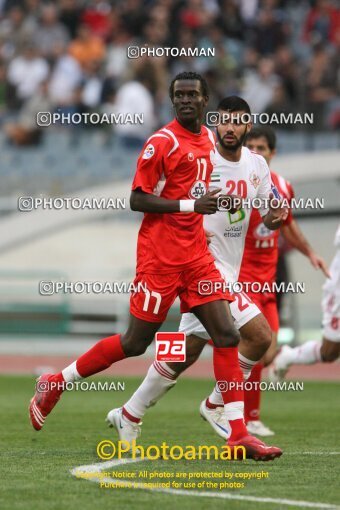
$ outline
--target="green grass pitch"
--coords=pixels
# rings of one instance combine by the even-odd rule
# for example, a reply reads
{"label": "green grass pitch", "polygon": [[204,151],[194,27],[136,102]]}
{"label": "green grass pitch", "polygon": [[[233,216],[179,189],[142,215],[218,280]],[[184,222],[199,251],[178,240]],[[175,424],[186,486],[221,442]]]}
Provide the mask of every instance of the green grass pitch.
{"label": "green grass pitch", "polygon": [[[73,467],[101,462],[96,453],[96,444],[103,439],[117,440],[116,433],[106,427],[104,420],[108,410],[122,404],[131,394],[141,379],[120,377],[126,384],[125,392],[69,392],[64,395],[40,432],[34,432],[29,423],[27,407],[34,390],[34,377],[0,376],[1,441],[0,458],[0,509],[5,510],[57,510],[106,508],[123,509],[146,509],[158,507],[164,510],[177,508],[181,510],[215,508],[246,510],[301,508],[281,504],[199,497],[132,489],[101,489],[98,484],[72,477],[70,471]],[[244,489],[227,489],[221,492],[229,494],[305,501],[313,503],[340,504],[339,455],[329,455],[328,452],[339,452],[339,384],[327,382],[306,382],[304,392],[267,392],[263,397],[262,420],[277,432],[267,443],[281,446],[285,453],[280,459],[267,463],[248,460],[243,462],[217,461],[156,461],[120,466],[115,470],[204,471],[269,471],[269,479],[248,481]],[[170,445],[224,444],[199,416],[198,407],[201,400],[211,390],[211,381],[182,379],[144,418],[141,445],[161,444],[164,440]],[[307,455],[302,452],[319,452],[323,455]]]}

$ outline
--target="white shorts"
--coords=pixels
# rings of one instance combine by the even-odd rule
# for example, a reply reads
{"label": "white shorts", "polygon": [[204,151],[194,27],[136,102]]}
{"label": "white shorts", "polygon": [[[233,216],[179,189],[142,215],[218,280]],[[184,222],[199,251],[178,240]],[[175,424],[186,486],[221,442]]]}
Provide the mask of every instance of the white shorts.
{"label": "white shorts", "polygon": [[[237,329],[239,329],[246,324],[261,312],[257,306],[250,299],[244,292],[234,294],[236,300],[230,303],[229,303],[231,314],[234,320],[234,324]],[[201,323],[193,313],[183,313],[179,327],[179,331],[184,332],[188,335],[193,334],[204,339],[209,340],[210,336]]]}
{"label": "white shorts", "polygon": [[336,342],[340,342],[340,296],[335,293],[335,290],[330,289],[325,286],[323,292],[322,305],[322,309],[323,315],[322,322],[323,328],[322,333],[325,338],[331,341]]}

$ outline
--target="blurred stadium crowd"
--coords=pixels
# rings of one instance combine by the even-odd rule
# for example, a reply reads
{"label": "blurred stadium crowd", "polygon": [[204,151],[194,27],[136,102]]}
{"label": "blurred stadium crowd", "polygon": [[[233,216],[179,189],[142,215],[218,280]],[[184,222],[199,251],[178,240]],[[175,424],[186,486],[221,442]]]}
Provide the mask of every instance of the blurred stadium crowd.
{"label": "blurred stadium crowd", "polygon": [[[339,2],[330,0],[180,0],[60,0],[50,3],[34,0],[0,0],[0,120],[8,140],[17,145],[27,145],[39,142],[41,133],[36,124],[37,111],[144,113],[144,125],[114,125],[115,134],[128,146],[138,146],[154,130],[171,119],[172,113],[168,98],[168,85],[173,75],[184,70],[193,70],[204,74],[209,84],[211,95],[210,108],[214,108],[219,99],[230,94],[239,94],[249,102],[254,112],[314,112],[313,130],[334,130],[340,127],[340,13]],[[153,57],[127,58],[127,47],[144,45],[154,47],[215,48],[215,57]],[[309,127],[286,125],[285,129],[305,129]]]}

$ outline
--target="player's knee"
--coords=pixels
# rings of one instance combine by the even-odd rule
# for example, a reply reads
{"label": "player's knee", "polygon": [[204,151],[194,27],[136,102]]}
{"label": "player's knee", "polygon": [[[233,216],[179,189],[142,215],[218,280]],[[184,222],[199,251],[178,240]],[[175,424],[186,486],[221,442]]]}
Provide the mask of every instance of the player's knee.
{"label": "player's knee", "polygon": [[328,350],[323,352],[321,349],[321,357],[323,362],[331,362],[335,361],[339,357],[339,353],[337,349],[333,349],[335,350]]}
{"label": "player's knee", "polygon": [[[186,351],[186,360],[184,363],[180,363],[180,365],[185,365],[185,369],[191,366],[199,357],[204,347],[204,342],[198,341],[194,342],[192,341],[187,342]],[[189,339],[191,338],[190,336]]]}
{"label": "player's knee", "polygon": [[147,342],[141,342],[136,341],[136,339],[133,340],[129,338],[122,337],[121,344],[126,357],[130,357],[137,356],[144,354],[146,350],[148,345]]}
{"label": "player's knee", "polygon": [[195,362],[199,357],[200,353],[192,352],[193,353],[188,352],[190,353],[187,352],[186,357],[186,361],[183,363],[181,364],[185,366],[185,369],[189,367],[193,364],[195,363]]}
{"label": "player's knee", "polygon": [[244,326],[240,330],[243,342],[251,347],[251,349],[256,349],[259,357],[261,357],[266,354],[273,341],[273,335],[269,325],[265,319],[259,316],[249,323]]}
{"label": "player's knee", "polygon": [[269,348],[271,345],[273,339],[273,335],[271,330],[269,326],[265,321],[261,326],[261,330],[258,335],[256,340],[260,349],[265,353]]}
{"label": "player's knee", "polygon": [[240,335],[237,329],[233,327],[229,327],[231,328],[226,328],[216,333],[213,339],[214,345],[217,347],[237,347],[239,343],[240,339]]}

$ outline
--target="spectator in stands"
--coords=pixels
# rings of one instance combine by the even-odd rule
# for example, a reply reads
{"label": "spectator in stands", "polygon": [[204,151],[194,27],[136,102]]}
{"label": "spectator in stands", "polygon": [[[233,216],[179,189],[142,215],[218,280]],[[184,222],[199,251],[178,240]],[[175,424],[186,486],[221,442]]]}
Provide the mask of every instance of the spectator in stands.
{"label": "spectator in stands", "polygon": [[251,110],[255,113],[259,113],[264,112],[273,99],[275,88],[279,81],[278,77],[274,72],[274,62],[272,58],[261,58],[258,63],[258,66],[256,70],[250,70],[246,72],[241,94],[244,99],[249,103]]}
{"label": "spectator in stands", "polygon": [[82,8],[79,4],[78,0],[59,0],[59,4],[60,12],[59,19],[61,23],[65,26],[72,40],[76,37],[79,25],[80,25],[81,21],[82,12]]}
{"label": "spectator in stands", "polygon": [[306,19],[304,30],[304,40],[309,43],[313,44],[322,43],[324,44],[331,43],[335,44],[337,35],[340,31],[340,12],[339,8],[336,8],[330,0],[316,0],[314,7],[311,7]]}
{"label": "spectator in stands", "polygon": [[85,73],[84,71],[83,80],[81,86],[82,90],[81,95],[81,99],[82,103],[87,111],[93,110],[99,107],[100,102],[101,98],[103,85],[103,81],[100,75],[100,71],[101,65],[97,60],[89,61]]}
{"label": "spectator in stands", "polygon": [[148,18],[148,13],[143,4],[143,0],[125,0],[120,7],[120,14],[122,22],[127,31],[132,35],[130,36],[137,38],[141,37],[144,26]]}
{"label": "spectator in stands", "polygon": [[221,13],[217,17],[217,26],[219,26],[227,37],[238,40],[243,41],[246,35],[245,26],[241,15],[239,3],[234,0],[223,0],[221,4]]}
{"label": "spectator in stands", "polygon": [[180,16],[180,20],[182,24],[185,29],[193,30],[197,31],[202,29],[205,26],[209,25],[213,18],[211,13],[205,9],[204,2],[201,0],[188,0],[182,10]]}
{"label": "spectator in stands", "polygon": [[69,41],[69,35],[66,28],[58,20],[58,12],[56,6],[51,3],[42,5],[40,20],[39,21],[39,30],[35,33],[34,41],[37,47],[40,48],[42,55],[49,59],[52,56],[55,45],[66,45]]}
{"label": "spectator in stands", "polygon": [[145,25],[143,31],[143,36],[147,45],[152,46],[160,46],[165,45],[168,35],[169,29],[167,24],[153,19],[150,19]]}
{"label": "spectator in stands", "polygon": [[306,72],[305,90],[306,104],[305,108],[307,112],[314,113],[314,118],[313,129],[321,129],[324,125],[326,110],[328,103],[336,97],[336,84],[334,81],[334,73],[331,66],[332,62],[329,54],[322,45],[318,45],[314,50],[312,58],[307,67]]}
{"label": "spectator in stands", "polygon": [[[296,113],[295,108],[293,104],[290,100],[287,94],[284,86],[282,82],[278,81],[274,88],[273,92],[273,96],[271,101],[266,108],[264,113],[268,113],[270,116],[274,114],[278,116],[282,113],[287,115],[290,113]],[[284,123],[279,126],[274,122],[273,128],[278,127],[281,129],[288,130],[295,129],[295,125],[290,123],[284,124]]]}
{"label": "spectator in stands", "polygon": [[4,63],[0,61],[0,124],[2,124],[2,122],[6,115],[6,84],[6,67]]}
{"label": "spectator in stands", "polygon": [[19,3],[9,9],[7,17],[3,18],[0,23],[0,38],[5,41],[4,51],[3,52],[2,57],[8,60],[14,57],[18,50],[20,50],[26,42],[32,40],[34,33],[37,29],[37,24],[33,18],[26,17],[24,9]]}
{"label": "spectator in stands", "polygon": [[301,82],[303,77],[291,50],[287,45],[278,47],[274,58],[275,66],[275,73],[280,77],[282,85],[289,101],[294,103],[298,103],[301,90]]}
{"label": "spectator in stands", "polygon": [[123,25],[118,27],[114,34],[112,35],[112,39],[111,43],[107,46],[106,61],[106,67],[105,71],[108,76],[114,79],[123,78],[126,76],[129,64],[129,60],[127,58],[127,49],[131,41],[131,37],[127,30],[126,30]]}
{"label": "spectator in stands", "polygon": [[108,40],[113,27],[113,13],[112,8],[109,2],[101,0],[94,0],[86,7],[82,15],[82,22],[88,26],[91,30],[92,34],[100,38],[104,41]]}
{"label": "spectator in stands", "polygon": [[34,44],[28,41],[21,52],[10,63],[8,68],[7,79],[9,84],[12,88],[16,100],[18,105],[22,104],[26,100],[32,97],[38,90],[41,83],[47,78],[49,71],[49,66],[46,60],[40,56]]}
{"label": "spectator in stands", "polygon": [[288,27],[282,20],[276,19],[274,8],[268,6],[261,9],[258,15],[254,29],[253,43],[256,50],[263,56],[271,55],[278,47],[285,44],[288,36]]}
{"label": "spectator in stands", "polygon": [[37,116],[38,112],[47,112],[51,111],[52,106],[48,96],[48,82],[45,80],[40,83],[35,94],[31,96],[21,109],[16,122],[12,122],[5,124],[4,131],[7,136],[8,141],[13,144],[19,146],[36,145],[41,141],[42,133],[44,128],[38,125],[37,120]]}
{"label": "spectator in stands", "polygon": [[74,57],[80,64],[84,70],[91,67],[93,61],[98,61],[100,62],[104,59],[106,50],[103,41],[99,38],[92,35],[91,30],[87,25],[81,24],[78,30],[76,39],[70,44],[69,51],[70,55]]}
{"label": "spectator in stands", "polygon": [[152,66],[148,64],[144,64],[143,66],[136,70],[135,79],[122,85],[117,92],[114,105],[114,110],[116,114],[123,114],[124,117],[127,114],[143,114],[144,120],[143,124],[117,124],[115,127],[115,132],[123,146],[132,149],[141,149],[147,139],[155,128],[155,124],[154,103],[152,94],[155,92],[155,79]]}
{"label": "spectator in stands", "polygon": [[56,107],[63,108],[72,106],[74,99],[74,95],[77,88],[80,84],[83,77],[83,73],[80,65],[75,58],[68,54],[66,46],[61,41],[54,46],[52,56],[54,62],[49,83],[49,93],[51,101]]}

